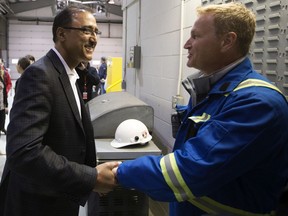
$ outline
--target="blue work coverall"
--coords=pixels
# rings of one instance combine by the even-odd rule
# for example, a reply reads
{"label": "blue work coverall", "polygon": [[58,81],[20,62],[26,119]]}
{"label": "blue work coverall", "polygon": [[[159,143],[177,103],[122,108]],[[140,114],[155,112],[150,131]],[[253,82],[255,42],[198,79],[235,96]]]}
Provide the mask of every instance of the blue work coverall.
{"label": "blue work coverall", "polygon": [[194,107],[189,103],[184,110],[183,122],[177,134],[173,152],[164,156],[145,156],[129,161],[124,162],[118,167],[117,176],[120,185],[130,188],[134,188],[145,193],[155,200],[170,202],[170,216],[198,216],[206,214],[217,215],[236,215],[255,216],[272,215],[276,208],[279,196],[286,184],[288,173],[288,106],[285,97],[264,77],[253,70],[250,62],[247,58],[231,70],[213,85],[206,98]]}

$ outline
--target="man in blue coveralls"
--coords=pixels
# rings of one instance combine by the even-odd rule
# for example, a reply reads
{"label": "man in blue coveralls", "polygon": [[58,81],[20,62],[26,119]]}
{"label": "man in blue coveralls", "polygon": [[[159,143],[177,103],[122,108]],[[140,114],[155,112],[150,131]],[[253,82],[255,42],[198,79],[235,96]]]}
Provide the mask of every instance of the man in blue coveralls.
{"label": "man in blue coveralls", "polygon": [[173,152],[163,156],[144,156],[134,160],[123,162],[119,167],[114,169],[119,183],[122,187],[134,188],[145,193],[155,200],[170,202],[170,216],[177,216],[223,215],[255,216],[273,215],[276,211],[279,195],[287,183],[288,169],[288,135],[287,131],[288,125],[288,108],[286,99],[278,88],[271,84],[269,80],[254,71],[247,55],[255,30],[256,23],[254,14],[243,5],[238,3],[229,3],[220,5],[209,5],[197,9],[198,17],[191,31],[191,36],[183,47],[188,50],[188,59],[187,66],[196,68],[200,72],[189,77],[182,83],[192,96],[187,106],[178,108],[178,112],[182,114],[181,125],[177,134]]}

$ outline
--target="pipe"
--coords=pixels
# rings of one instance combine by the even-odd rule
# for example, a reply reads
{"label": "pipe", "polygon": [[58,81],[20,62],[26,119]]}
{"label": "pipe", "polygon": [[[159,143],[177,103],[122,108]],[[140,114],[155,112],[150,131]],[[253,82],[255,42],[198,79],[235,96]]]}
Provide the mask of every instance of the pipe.
{"label": "pipe", "polygon": [[179,71],[178,80],[177,91],[177,95],[180,95],[181,86],[182,78],[183,66],[182,68],[183,54],[183,39],[184,23],[184,4],[185,0],[182,0],[181,2],[180,17],[181,15],[180,30],[180,42],[179,59]]}
{"label": "pipe", "polygon": [[127,55],[126,57],[127,53],[127,46],[126,48],[127,44],[127,8],[123,8],[123,27],[124,31],[123,32],[123,36],[122,38],[124,39],[123,44],[124,59],[122,60],[124,61],[123,68],[123,75],[122,80],[123,78],[122,85],[122,90],[126,90],[126,74],[127,66],[126,68]]}
{"label": "pipe", "polygon": [[[122,89],[125,90],[126,90],[126,81],[127,65],[126,66],[127,60],[127,26],[127,21],[128,17],[127,10],[133,5],[140,0],[135,0],[125,5],[123,1],[122,11],[123,9],[123,28],[124,30],[123,35],[124,43],[123,41],[124,52],[124,56],[123,63],[124,61],[123,68],[123,72]],[[136,79],[135,82],[136,84]],[[126,4],[126,1],[125,2]],[[136,78],[136,75],[135,76]]]}

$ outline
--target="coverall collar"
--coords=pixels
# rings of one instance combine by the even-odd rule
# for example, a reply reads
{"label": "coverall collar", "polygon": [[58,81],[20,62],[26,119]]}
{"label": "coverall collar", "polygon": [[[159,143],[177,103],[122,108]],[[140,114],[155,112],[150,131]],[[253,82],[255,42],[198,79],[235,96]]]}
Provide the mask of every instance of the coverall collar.
{"label": "coverall collar", "polygon": [[216,71],[210,75],[206,75],[204,74],[200,71],[193,74],[189,76],[184,80],[183,79],[182,84],[191,96],[193,106],[194,106],[203,100],[208,94],[214,84],[235,67],[244,61],[245,57],[243,57],[223,68],[217,71]]}

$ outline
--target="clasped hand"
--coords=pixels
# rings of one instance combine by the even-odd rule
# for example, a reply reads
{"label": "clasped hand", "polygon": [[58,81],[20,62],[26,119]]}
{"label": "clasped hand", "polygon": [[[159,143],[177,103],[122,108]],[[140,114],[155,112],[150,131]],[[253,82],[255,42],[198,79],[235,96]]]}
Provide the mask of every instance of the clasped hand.
{"label": "clasped hand", "polygon": [[[97,178],[95,186],[93,190],[94,192],[103,193],[107,193],[113,190],[113,188],[117,186],[117,182],[116,177],[115,168],[117,168],[121,162],[113,161],[114,162],[109,162],[103,163],[97,166],[96,167],[97,173]],[[112,171],[114,168],[114,172]]]}

